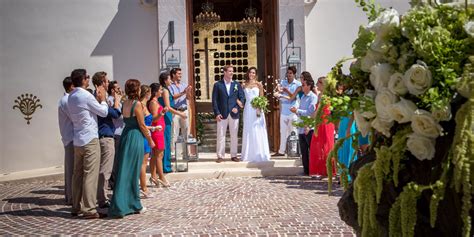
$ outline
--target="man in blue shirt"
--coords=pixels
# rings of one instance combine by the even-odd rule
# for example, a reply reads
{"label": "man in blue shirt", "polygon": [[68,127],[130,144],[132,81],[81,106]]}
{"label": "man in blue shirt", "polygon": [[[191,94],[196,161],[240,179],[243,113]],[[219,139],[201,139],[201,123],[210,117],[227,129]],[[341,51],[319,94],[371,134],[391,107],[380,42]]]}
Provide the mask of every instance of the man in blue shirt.
{"label": "man in blue shirt", "polygon": [[[313,79],[309,78],[304,80],[302,84],[302,90],[304,94],[300,100],[300,104],[298,108],[293,107],[289,110],[293,113],[299,117],[305,116],[306,117],[311,116],[315,111],[316,104],[318,100],[318,97],[312,91],[314,87],[314,83]],[[299,139],[300,149],[301,149],[302,161],[305,175],[309,175],[309,156],[311,140],[313,133],[313,128],[298,128]]]}
{"label": "man in blue shirt", "polygon": [[[173,97],[175,104],[174,109],[183,112],[187,114],[187,101],[190,97],[190,91],[192,87],[181,81],[182,77],[182,72],[181,68],[173,68],[170,72],[171,78],[173,82],[169,89]],[[177,139],[180,134],[184,139],[187,139],[188,131],[188,118],[183,118],[179,116],[173,116],[173,137],[172,148],[174,143]]]}
{"label": "man in blue shirt", "polygon": [[289,110],[291,107],[297,107],[297,101],[287,98],[287,97],[291,95],[287,92],[295,93],[296,89],[302,85],[298,80],[295,80],[296,68],[295,66],[290,66],[287,70],[287,79],[281,81],[281,86],[284,90],[281,92],[280,103],[280,146],[278,152],[271,156],[283,156],[286,152],[286,142],[288,137],[292,131],[296,131],[295,127],[293,126],[293,122],[297,120],[297,116]]}
{"label": "man in blue shirt", "polygon": [[[115,93],[115,95],[113,107],[109,105],[108,109],[108,113],[106,117],[102,117],[98,116],[98,131],[101,154],[98,185],[97,194],[97,199],[99,207],[102,208],[109,207],[109,201],[107,195],[107,190],[109,186],[109,180],[111,176],[114,161],[115,151],[115,140],[114,142],[115,126],[112,120],[121,117],[120,104],[121,97],[119,93]],[[92,78],[95,87],[103,86],[104,88],[108,88],[109,81],[106,72],[96,72]]]}

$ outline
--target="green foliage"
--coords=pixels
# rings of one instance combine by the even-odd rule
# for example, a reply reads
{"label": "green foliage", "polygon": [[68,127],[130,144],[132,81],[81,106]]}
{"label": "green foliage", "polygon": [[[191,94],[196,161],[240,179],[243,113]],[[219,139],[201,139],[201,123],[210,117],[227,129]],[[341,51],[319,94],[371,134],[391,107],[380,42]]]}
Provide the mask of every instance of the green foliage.
{"label": "green foliage", "polygon": [[260,109],[261,111],[265,113],[269,112],[268,105],[269,107],[269,102],[267,98],[264,96],[257,96],[259,97],[255,97],[251,102],[252,107],[257,108],[255,109]]}
{"label": "green foliage", "polygon": [[204,123],[205,122],[209,121],[213,121],[215,118],[213,113],[197,113],[196,124],[196,137],[198,141],[202,141],[205,128]]}
{"label": "green foliage", "polygon": [[367,14],[368,18],[370,21],[374,20],[383,9],[378,5],[376,5],[374,0],[355,0],[355,4],[356,2],[361,9]]}
{"label": "green foliage", "polygon": [[414,231],[416,223],[417,216],[416,209],[417,204],[417,200],[421,194],[420,188],[414,183],[410,183],[405,186],[390,210],[389,219],[390,222],[389,227],[389,236],[401,236],[405,237],[414,236]]}
{"label": "green foliage", "polygon": [[356,57],[362,57],[366,55],[367,51],[370,47],[371,44],[375,37],[375,34],[367,29],[363,26],[361,26],[360,25],[357,39],[353,42],[352,46],[353,50],[353,56]]}
{"label": "green foliage", "polygon": [[358,222],[362,229],[362,236],[380,236],[378,225],[376,218],[377,205],[376,202],[376,189],[375,185],[369,185],[375,182],[375,176],[374,172],[372,168],[372,163],[369,163],[359,169],[357,178],[354,182],[354,199],[358,206]]}
{"label": "green foliage", "polygon": [[461,107],[458,111],[455,118],[456,124],[455,136],[453,143],[453,152],[452,163],[454,166],[453,180],[456,192],[460,192],[462,187],[463,198],[462,196],[462,209],[461,216],[464,222],[463,229],[463,236],[470,236],[471,222],[470,211],[472,207],[471,201],[473,192],[472,185],[474,181],[474,178],[471,171],[471,166],[474,165],[474,107],[474,94],[471,94],[469,100],[464,104]]}

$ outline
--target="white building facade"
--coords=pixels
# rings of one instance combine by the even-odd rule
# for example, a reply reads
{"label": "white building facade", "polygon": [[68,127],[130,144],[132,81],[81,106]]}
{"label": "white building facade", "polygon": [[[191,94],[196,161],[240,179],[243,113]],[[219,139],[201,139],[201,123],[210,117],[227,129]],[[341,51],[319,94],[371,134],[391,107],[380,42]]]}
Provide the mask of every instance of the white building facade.
{"label": "white building facade", "polygon": [[[0,175],[20,171],[62,166],[64,153],[59,132],[57,114],[57,102],[63,94],[62,81],[75,68],[85,68],[91,76],[98,71],[107,71],[110,80],[117,80],[122,86],[128,78],[136,78],[146,84],[157,82],[159,73],[162,66],[162,45],[167,44],[165,36],[169,21],[174,21],[175,29],[175,42],[173,47],[181,50],[183,75],[188,75],[189,68],[188,63],[187,39],[190,33],[186,31],[187,17],[186,0],[71,0],[67,1],[51,0],[0,0]],[[352,50],[351,45],[357,34],[359,25],[368,23],[364,13],[357,7],[353,0],[279,0],[279,17],[281,54],[289,43],[285,35],[288,19],[294,19],[295,46],[302,47],[301,69],[309,71],[315,76],[325,75],[340,58],[351,55]],[[27,120],[14,101],[31,94],[36,97],[35,111],[30,115],[31,119]],[[400,12],[406,11],[409,7],[408,0],[380,0],[381,5],[385,7],[392,6]],[[285,73],[286,59],[282,56],[280,60],[281,73]]]}

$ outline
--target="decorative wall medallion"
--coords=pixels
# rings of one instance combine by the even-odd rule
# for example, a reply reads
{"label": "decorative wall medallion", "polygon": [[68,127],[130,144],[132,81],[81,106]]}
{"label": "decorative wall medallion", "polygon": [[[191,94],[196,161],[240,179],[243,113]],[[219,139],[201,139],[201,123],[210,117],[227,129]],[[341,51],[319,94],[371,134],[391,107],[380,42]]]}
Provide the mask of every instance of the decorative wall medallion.
{"label": "decorative wall medallion", "polygon": [[17,98],[14,102],[16,103],[13,107],[13,109],[18,108],[23,115],[25,115],[24,119],[27,120],[27,124],[30,124],[30,120],[32,119],[32,114],[36,111],[37,107],[42,108],[42,106],[40,103],[40,99],[39,99],[35,96],[32,94],[25,93],[27,94],[22,94],[19,96]]}

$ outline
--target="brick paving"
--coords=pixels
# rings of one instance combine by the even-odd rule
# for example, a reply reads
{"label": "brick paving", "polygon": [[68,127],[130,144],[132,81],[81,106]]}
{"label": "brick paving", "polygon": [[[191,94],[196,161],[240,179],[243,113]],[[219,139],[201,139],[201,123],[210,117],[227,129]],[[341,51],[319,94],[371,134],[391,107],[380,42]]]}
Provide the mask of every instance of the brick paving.
{"label": "brick paving", "polygon": [[342,189],[337,188],[332,196],[327,196],[327,182],[299,176],[300,177],[276,177],[254,178],[245,177],[207,180],[186,180],[173,183],[171,188],[152,188],[156,198],[142,200],[147,209],[143,214],[129,215],[122,219],[112,219],[84,220],[70,216],[70,207],[64,205],[62,181],[53,181],[13,184],[0,184],[0,235],[51,235],[55,234],[70,235],[103,235],[130,234],[164,236],[354,236],[352,229],[340,220],[336,203],[342,194]]}

